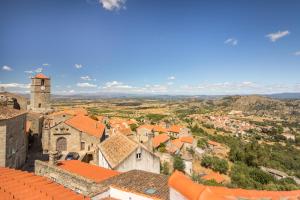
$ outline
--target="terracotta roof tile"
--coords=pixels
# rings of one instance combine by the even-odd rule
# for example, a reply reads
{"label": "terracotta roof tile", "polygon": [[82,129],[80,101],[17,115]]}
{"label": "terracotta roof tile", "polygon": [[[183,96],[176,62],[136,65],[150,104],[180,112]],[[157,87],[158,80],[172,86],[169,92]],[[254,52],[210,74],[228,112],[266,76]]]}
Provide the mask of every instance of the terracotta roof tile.
{"label": "terracotta roof tile", "polygon": [[86,163],[76,160],[65,160],[67,161],[62,161],[58,163],[58,167],[59,167],[70,172],[74,173],[92,180],[96,182],[100,182],[107,179],[119,174],[121,174],[119,172],[112,170],[111,170],[97,166]]}
{"label": "terracotta roof tile", "polygon": [[215,146],[221,146],[221,144],[217,142],[210,140],[209,139],[208,144]]}
{"label": "terracotta roof tile", "polygon": [[251,199],[255,200],[264,199],[276,200],[283,199],[300,199],[300,190],[288,191],[262,191],[254,190],[236,189],[223,187],[213,186],[206,186],[199,184],[195,183],[183,174],[181,172],[175,171],[169,179],[168,185],[173,188],[184,196],[190,200],[221,200],[244,199]]}
{"label": "terracotta roof tile", "polygon": [[153,147],[156,148],[162,143],[163,143],[167,142],[170,138],[167,134],[163,133],[164,134],[160,134],[154,137],[153,140]]}
{"label": "terracotta roof tile", "polygon": [[99,145],[99,148],[102,153],[112,169],[116,167],[125,159],[137,148],[138,148],[138,144],[122,134],[114,134]]}
{"label": "terracotta roof tile", "polygon": [[34,78],[44,79],[48,79],[50,78],[41,73],[37,73],[39,74],[36,74]]}
{"label": "terracotta roof tile", "polygon": [[44,177],[38,176],[31,173],[26,172],[7,168],[0,167],[0,199],[7,200],[19,199],[26,200],[59,200],[63,199],[76,200],[91,199],[85,196],[76,193]]}
{"label": "terracotta roof tile", "polygon": [[[168,176],[160,174],[157,174],[140,170],[130,170],[132,171],[125,172],[121,174],[104,181],[101,183],[104,187],[105,184],[107,187],[111,187],[125,191],[133,193],[147,197],[154,200],[159,200],[157,199],[165,200],[169,199],[169,197]],[[150,189],[155,192],[154,193],[150,193],[146,191]]]}
{"label": "terracotta roof tile", "polygon": [[181,142],[185,143],[189,143],[192,144],[194,140],[192,136],[188,136],[186,137],[182,137],[180,138]]}
{"label": "terracotta roof tile", "polygon": [[99,122],[90,118],[90,117],[83,115],[77,115],[72,118],[65,121],[65,123],[80,131],[84,132],[90,135],[97,137],[102,137],[103,133],[104,135],[105,126]]}
{"label": "terracotta roof tile", "polygon": [[4,106],[0,106],[0,120],[12,118],[23,114],[27,112],[23,111],[22,111],[15,109]]}
{"label": "terracotta roof tile", "polygon": [[176,133],[180,133],[181,129],[185,127],[178,125],[172,125],[169,129],[170,132]]}

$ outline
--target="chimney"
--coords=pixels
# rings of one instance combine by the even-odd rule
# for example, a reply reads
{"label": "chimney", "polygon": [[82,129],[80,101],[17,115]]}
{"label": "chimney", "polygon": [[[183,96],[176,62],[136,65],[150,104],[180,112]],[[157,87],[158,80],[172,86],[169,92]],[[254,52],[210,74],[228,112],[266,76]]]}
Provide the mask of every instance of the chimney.
{"label": "chimney", "polygon": [[153,142],[154,134],[155,133],[152,132],[148,133],[148,137],[147,146],[149,151],[152,152],[153,152]]}
{"label": "chimney", "polygon": [[57,163],[57,158],[58,152],[56,151],[49,151],[49,164],[52,165],[56,165]]}

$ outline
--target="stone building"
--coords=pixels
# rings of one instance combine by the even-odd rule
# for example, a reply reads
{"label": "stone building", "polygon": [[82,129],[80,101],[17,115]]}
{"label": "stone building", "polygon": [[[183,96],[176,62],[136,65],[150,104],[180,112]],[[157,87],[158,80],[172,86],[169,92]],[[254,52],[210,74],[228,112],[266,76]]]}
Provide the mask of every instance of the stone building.
{"label": "stone building", "polygon": [[130,139],[122,134],[115,134],[107,139],[99,145],[99,166],[106,168],[115,170],[123,172],[136,169],[138,170],[142,170],[154,173],[160,173],[160,162],[159,157],[154,154],[150,151],[143,145]]}
{"label": "stone building", "polygon": [[26,132],[26,112],[6,107],[0,106],[0,166],[5,167],[20,168],[24,164],[26,160],[27,150],[27,144],[28,142]]}
{"label": "stone building", "polygon": [[122,173],[116,171],[81,162],[77,160],[72,160],[68,161],[60,161],[55,164],[47,162],[37,161],[35,163],[35,174],[37,175],[44,176],[78,193],[89,197],[94,200],[115,199],[146,200],[154,199],[157,200],[165,200],[169,199],[168,176],[137,170],[133,170]]}
{"label": "stone building", "polygon": [[66,114],[60,114],[53,118],[47,118],[44,124],[42,142],[43,147],[43,151],[46,153],[54,150],[62,152],[63,155],[65,155],[69,152],[77,152],[81,157],[81,159],[88,154],[90,160],[99,158],[94,154],[97,146],[99,144],[105,139],[105,126],[101,123],[93,119],[88,116],[80,114],[74,116]]}
{"label": "stone building", "polygon": [[30,106],[30,110],[34,111],[32,112],[45,113],[51,111],[50,102],[51,82],[50,78],[46,76],[43,74],[37,74],[37,75],[31,78],[32,79],[31,86]]}

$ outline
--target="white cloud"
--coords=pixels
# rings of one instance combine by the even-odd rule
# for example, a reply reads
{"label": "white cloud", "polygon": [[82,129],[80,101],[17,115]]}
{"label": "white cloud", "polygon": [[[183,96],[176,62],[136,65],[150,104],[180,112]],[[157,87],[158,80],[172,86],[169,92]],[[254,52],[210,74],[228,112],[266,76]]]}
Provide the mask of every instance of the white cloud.
{"label": "white cloud", "polygon": [[97,87],[97,85],[86,82],[82,82],[84,83],[77,83],[78,88],[79,87],[86,88],[92,88]]}
{"label": "white cloud", "polygon": [[300,51],[298,51],[293,54],[296,56],[300,56]]}
{"label": "white cloud", "polygon": [[26,89],[30,88],[30,84],[26,84],[14,83],[0,83],[0,87],[8,88],[21,89]]}
{"label": "white cloud", "polygon": [[41,73],[43,70],[43,68],[39,68],[32,70],[27,70],[23,72],[29,74],[37,73]]}
{"label": "white cloud", "polygon": [[113,81],[111,82],[106,82],[104,86],[101,88],[106,89],[130,89],[134,87],[121,83],[123,82]]}
{"label": "white cloud", "polygon": [[49,66],[51,64],[48,63],[44,63],[41,65],[45,66]]}
{"label": "white cloud", "polygon": [[277,40],[290,34],[291,33],[287,30],[283,31],[279,31],[274,33],[267,34],[266,37],[267,37],[273,42],[277,41]]}
{"label": "white cloud", "polygon": [[10,66],[4,65],[2,68],[2,70],[7,71],[12,71],[12,68]]}
{"label": "white cloud", "polygon": [[124,9],[126,8],[125,5],[126,0],[99,0],[99,1],[102,5],[104,9],[111,11],[116,10]]}
{"label": "white cloud", "polygon": [[238,40],[234,38],[229,38],[223,42],[228,45],[235,46],[238,44]]}
{"label": "white cloud", "polygon": [[177,78],[175,76],[172,76],[168,77],[168,80],[175,80]]}
{"label": "white cloud", "polygon": [[93,80],[88,76],[81,76],[80,79],[88,81],[89,81]]}
{"label": "white cloud", "polygon": [[82,64],[75,64],[74,67],[78,69],[82,68],[83,67]]}

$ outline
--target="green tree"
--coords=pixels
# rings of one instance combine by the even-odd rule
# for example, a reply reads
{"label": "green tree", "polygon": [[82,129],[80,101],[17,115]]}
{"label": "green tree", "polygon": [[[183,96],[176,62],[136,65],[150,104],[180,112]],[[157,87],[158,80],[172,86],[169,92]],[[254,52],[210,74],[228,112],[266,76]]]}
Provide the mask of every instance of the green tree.
{"label": "green tree", "polygon": [[184,172],[185,166],[185,164],[181,158],[182,157],[176,156],[174,157],[173,166],[174,170],[176,170]]}

